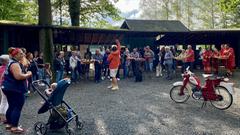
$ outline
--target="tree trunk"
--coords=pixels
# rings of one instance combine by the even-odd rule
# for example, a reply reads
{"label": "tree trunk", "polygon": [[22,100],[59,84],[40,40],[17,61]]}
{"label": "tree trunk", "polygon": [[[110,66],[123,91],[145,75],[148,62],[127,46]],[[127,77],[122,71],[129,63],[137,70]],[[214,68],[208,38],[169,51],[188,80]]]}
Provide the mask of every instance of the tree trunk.
{"label": "tree trunk", "polygon": [[60,16],[60,25],[63,25],[62,17],[63,17],[62,11],[62,7],[63,5],[62,0],[60,0],[59,6]]}
{"label": "tree trunk", "polygon": [[69,12],[71,20],[72,27],[73,26],[79,26],[80,18],[80,0],[70,0],[68,1],[69,3]]}
{"label": "tree trunk", "polygon": [[212,29],[216,28],[215,27],[215,22],[214,9],[215,5],[214,7],[214,0],[212,0],[211,3],[211,19]]}
{"label": "tree trunk", "polygon": [[[44,62],[47,62],[52,63],[53,61],[53,44],[52,29],[49,27],[44,27],[40,29],[39,34],[39,41],[40,51],[43,52],[44,56]],[[52,18],[51,5],[50,0],[38,0],[39,10],[39,25],[42,26],[51,26],[52,24]]]}

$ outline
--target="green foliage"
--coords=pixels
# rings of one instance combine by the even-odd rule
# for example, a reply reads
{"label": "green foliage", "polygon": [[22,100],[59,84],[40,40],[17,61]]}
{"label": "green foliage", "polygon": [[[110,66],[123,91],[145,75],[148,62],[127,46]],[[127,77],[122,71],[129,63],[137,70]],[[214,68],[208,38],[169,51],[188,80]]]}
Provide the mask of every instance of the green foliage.
{"label": "green foliage", "polygon": [[18,21],[32,23],[37,23],[37,5],[35,1],[31,0],[21,0],[23,1],[17,0],[0,0],[0,20],[7,20]]}
{"label": "green foliage", "polygon": [[81,0],[80,5],[80,25],[84,26],[89,25],[89,23],[89,22],[91,23],[90,25],[101,26],[103,25],[101,24],[107,24],[109,25],[106,20],[107,19],[119,20],[122,19],[119,15],[120,13],[120,11],[114,7],[114,5],[108,0]]}
{"label": "green foliage", "polygon": [[140,0],[140,4],[141,18],[146,19],[162,19],[175,20],[175,19],[179,20],[183,23],[190,29],[210,29],[229,28],[240,27],[240,0]]}
{"label": "green foliage", "polygon": [[[80,0],[80,26],[87,27],[92,27],[103,28],[101,27],[108,28],[115,28],[106,20],[112,20],[117,21],[122,19],[119,14],[120,14],[120,11],[114,7],[114,5],[108,0]],[[73,11],[69,10],[69,2],[71,2],[71,0],[52,0],[53,16],[55,16],[54,21],[55,24],[60,24],[60,18],[62,18],[63,24],[64,25],[69,25],[70,14],[69,11],[74,13],[74,9]],[[119,1],[117,0],[113,1],[115,2]]]}
{"label": "green foliage", "polygon": [[220,0],[219,3],[218,3],[222,11],[225,16],[224,16],[227,23],[226,25],[231,28],[233,28],[240,27],[240,0]]}

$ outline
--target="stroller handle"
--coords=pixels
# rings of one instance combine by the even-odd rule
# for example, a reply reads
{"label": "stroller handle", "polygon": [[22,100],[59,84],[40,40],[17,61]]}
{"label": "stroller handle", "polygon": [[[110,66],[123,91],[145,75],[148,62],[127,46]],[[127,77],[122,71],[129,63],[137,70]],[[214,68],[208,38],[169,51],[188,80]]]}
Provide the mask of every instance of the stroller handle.
{"label": "stroller handle", "polygon": [[36,80],[32,82],[32,86],[34,90],[37,90],[36,86],[38,85],[36,84],[42,83],[48,87],[50,87],[50,83],[49,85],[44,79],[39,79],[41,80]]}

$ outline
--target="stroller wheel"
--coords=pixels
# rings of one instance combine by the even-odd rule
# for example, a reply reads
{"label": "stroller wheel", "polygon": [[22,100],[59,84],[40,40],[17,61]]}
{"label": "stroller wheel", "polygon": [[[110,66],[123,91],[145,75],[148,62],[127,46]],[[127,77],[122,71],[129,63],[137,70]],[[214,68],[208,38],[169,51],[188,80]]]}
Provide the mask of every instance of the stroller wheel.
{"label": "stroller wheel", "polygon": [[40,135],[45,135],[46,134],[48,129],[46,124],[42,122],[38,122],[34,124],[34,130],[35,134]]}
{"label": "stroller wheel", "polygon": [[83,123],[79,121],[76,121],[76,127],[78,130],[82,130],[83,126]]}
{"label": "stroller wheel", "polygon": [[66,131],[68,134],[69,135],[75,135],[75,133],[73,129],[71,128],[67,128]]}

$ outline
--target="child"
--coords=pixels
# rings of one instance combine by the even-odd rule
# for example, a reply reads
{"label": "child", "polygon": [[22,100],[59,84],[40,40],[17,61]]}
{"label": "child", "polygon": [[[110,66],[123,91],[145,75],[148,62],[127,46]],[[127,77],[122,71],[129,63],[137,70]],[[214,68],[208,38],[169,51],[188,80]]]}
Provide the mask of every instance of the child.
{"label": "child", "polygon": [[57,87],[57,83],[52,83],[50,86],[50,88],[46,89],[45,92],[48,97],[49,97],[56,88]]}
{"label": "child", "polygon": [[50,66],[51,68],[50,63],[46,63],[45,65],[44,74],[45,79],[48,84],[52,83],[51,82],[52,76],[52,72]]}
{"label": "child", "polygon": [[4,73],[9,61],[9,55],[1,55],[0,58],[0,64],[1,62],[0,71],[0,89],[1,95],[0,110],[0,122],[4,122],[6,121],[6,117],[5,117],[7,109],[8,109],[8,104],[7,99],[4,93],[2,92],[1,87],[2,82],[4,78],[3,77]]}
{"label": "child", "polygon": [[[51,87],[49,88],[44,91],[47,97],[50,97],[52,93],[56,88],[57,87],[57,83],[53,83],[49,86]],[[39,103],[43,104],[46,102],[42,101]]]}

